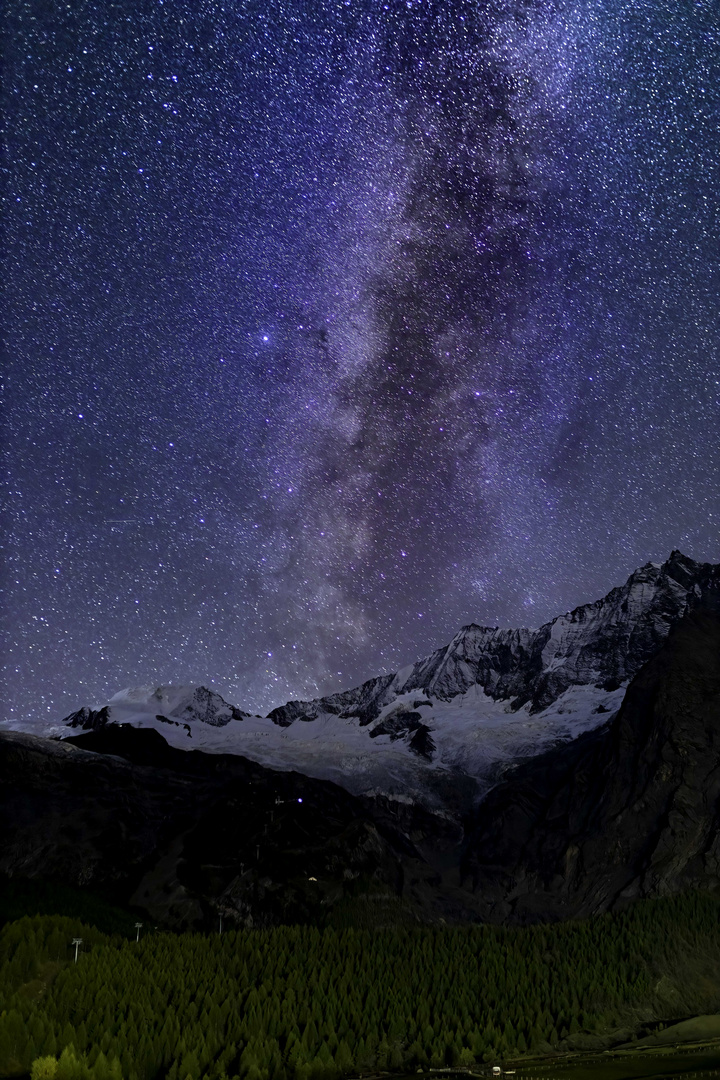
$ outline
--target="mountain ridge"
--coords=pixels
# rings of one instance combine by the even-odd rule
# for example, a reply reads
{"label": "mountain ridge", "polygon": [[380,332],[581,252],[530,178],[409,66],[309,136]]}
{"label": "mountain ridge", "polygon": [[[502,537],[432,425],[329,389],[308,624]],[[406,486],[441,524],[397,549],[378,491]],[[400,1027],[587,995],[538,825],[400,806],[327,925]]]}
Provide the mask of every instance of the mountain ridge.
{"label": "mountain ridge", "polygon": [[[399,694],[421,689],[442,701],[450,699],[476,683],[497,700],[511,700],[515,709],[530,701],[535,713],[553,702],[581,673],[567,665],[562,675],[562,644],[578,640],[569,628],[588,625],[594,613],[610,610],[610,625],[623,624],[618,616],[629,611],[631,601],[636,615],[645,619],[647,642],[634,642],[627,662],[613,670],[609,663],[619,658],[611,653],[595,656],[599,666],[595,673],[586,663],[584,674],[620,681],[634,673],[653,648],[659,646],[671,624],[706,593],[720,591],[720,565],[696,562],[675,549],[663,564],[648,562],[633,572],[622,586],[617,586],[598,600],[582,604],[533,630],[525,628],[500,628],[471,623],[461,627],[450,643],[396,673],[367,680],[357,688],[306,701],[291,701],[267,714],[281,726],[303,718],[311,719],[318,708],[345,716],[354,703],[361,723],[368,723],[380,713],[386,693],[395,688]],[[653,584],[658,603],[642,605]],[[526,670],[518,676],[517,667],[524,660]],[[480,664],[485,657],[496,663]]]}
{"label": "mountain ridge", "polygon": [[720,566],[697,562],[676,551],[663,563],[646,563],[601,599],[579,606],[536,629],[504,629],[467,624],[448,644],[398,672],[379,676],[351,689],[311,701],[291,701],[262,718],[246,713],[206,687],[148,686],[122,691],[99,708],[82,707],[44,732],[57,737],[118,722],[155,729],[174,747],[239,754],[272,768],[292,770],[338,783],[354,794],[381,793],[396,800],[409,799],[460,817],[495,785],[506,769],[599,726],[619,708],[628,682],[664,642],[673,626],[691,609],[720,606]]}

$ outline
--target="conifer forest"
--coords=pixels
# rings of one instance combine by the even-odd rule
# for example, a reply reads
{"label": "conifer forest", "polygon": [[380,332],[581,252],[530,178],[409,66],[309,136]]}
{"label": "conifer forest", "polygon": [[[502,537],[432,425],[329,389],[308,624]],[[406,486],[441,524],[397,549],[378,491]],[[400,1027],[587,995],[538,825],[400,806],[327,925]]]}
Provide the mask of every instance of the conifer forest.
{"label": "conifer forest", "polygon": [[577,922],[516,928],[489,926],[376,929],[290,926],[267,929],[231,929],[211,935],[168,933],[134,925],[132,918],[97,918],[98,927],[67,915],[38,914],[9,919],[0,932],[0,1075],[54,1080],[326,1080],[372,1072],[475,1066],[497,1058],[552,1051],[577,1033],[597,1033],[719,1008],[720,898],[696,893],[638,903],[624,911]]}

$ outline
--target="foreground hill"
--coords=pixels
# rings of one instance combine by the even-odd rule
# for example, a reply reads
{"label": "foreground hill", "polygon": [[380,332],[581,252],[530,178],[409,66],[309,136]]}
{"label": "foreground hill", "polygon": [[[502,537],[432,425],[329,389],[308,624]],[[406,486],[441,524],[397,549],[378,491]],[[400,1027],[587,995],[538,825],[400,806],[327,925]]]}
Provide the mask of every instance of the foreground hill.
{"label": "foreground hill", "polygon": [[[87,888],[144,910],[154,921],[175,927],[217,928],[219,915],[246,925],[343,920],[381,924],[387,919],[474,919],[473,897],[453,886],[462,831],[456,823],[415,806],[354,797],[335,784],[290,773],[278,773],[234,755],[213,755],[170,748],[156,732],[112,725],[62,743],[17,732],[0,733],[0,873],[15,879],[44,879]],[[446,882],[437,867],[456,867]]]}

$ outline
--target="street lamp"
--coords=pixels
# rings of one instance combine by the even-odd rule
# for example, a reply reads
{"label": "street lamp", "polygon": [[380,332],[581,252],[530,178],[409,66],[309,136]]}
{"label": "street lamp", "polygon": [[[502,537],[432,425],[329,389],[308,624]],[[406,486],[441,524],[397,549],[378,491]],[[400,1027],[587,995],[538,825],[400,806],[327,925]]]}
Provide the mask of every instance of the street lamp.
{"label": "street lamp", "polygon": [[136,942],[139,942],[139,932],[143,925],[142,922],[137,922],[133,925],[135,925],[136,931]]}
{"label": "street lamp", "polygon": [[75,947],[75,963],[77,963],[78,957],[78,950],[80,945],[81,945],[84,939],[77,937],[73,939],[72,943]]}

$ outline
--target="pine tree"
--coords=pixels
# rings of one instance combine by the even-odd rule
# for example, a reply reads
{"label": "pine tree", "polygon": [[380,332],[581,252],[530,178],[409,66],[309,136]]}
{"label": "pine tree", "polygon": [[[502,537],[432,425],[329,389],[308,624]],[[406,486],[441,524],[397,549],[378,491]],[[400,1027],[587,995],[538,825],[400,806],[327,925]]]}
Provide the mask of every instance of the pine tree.
{"label": "pine tree", "polygon": [[64,1049],[57,1063],[55,1080],[89,1080],[89,1072],[83,1058],[76,1054],[75,1048],[72,1044]]}
{"label": "pine tree", "polygon": [[335,1065],[337,1070],[341,1075],[349,1072],[353,1069],[354,1063],[353,1056],[349,1046],[345,1039],[341,1039],[337,1047],[335,1054]]}

